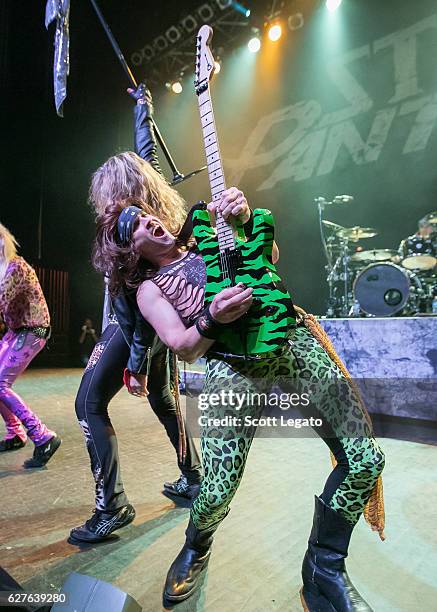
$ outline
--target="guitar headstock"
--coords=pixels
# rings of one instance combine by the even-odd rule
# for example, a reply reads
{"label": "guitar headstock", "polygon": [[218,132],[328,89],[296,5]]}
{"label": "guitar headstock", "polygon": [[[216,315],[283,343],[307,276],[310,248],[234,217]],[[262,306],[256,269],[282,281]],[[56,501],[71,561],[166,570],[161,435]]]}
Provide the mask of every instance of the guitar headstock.
{"label": "guitar headstock", "polygon": [[198,95],[207,89],[210,80],[214,72],[214,59],[209,45],[213,35],[213,31],[211,27],[207,25],[203,25],[199,30],[196,41],[196,54],[195,77],[195,82],[194,80],[196,94]]}

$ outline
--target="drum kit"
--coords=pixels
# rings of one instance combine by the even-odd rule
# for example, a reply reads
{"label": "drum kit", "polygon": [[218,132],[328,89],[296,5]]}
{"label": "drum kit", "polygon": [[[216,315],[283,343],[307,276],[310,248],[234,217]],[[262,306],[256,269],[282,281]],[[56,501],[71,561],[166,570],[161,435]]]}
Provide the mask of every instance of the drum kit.
{"label": "drum kit", "polygon": [[[398,250],[385,249],[363,250],[355,247],[357,242],[378,235],[377,229],[366,227],[355,227],[347,228],[320,218],[322,226],[321,231],[328,263],[326,267],[329,290],[328,308],[326,314],[329,317],[372,316],[380,317],[395,316],[408,316],[418,314],[436,314],[437,306],[437,214],[427,222],[436,229],[427,238],[418,234],[403,240]],[[329,232],[329,236],[325,238],[324,231]]]}

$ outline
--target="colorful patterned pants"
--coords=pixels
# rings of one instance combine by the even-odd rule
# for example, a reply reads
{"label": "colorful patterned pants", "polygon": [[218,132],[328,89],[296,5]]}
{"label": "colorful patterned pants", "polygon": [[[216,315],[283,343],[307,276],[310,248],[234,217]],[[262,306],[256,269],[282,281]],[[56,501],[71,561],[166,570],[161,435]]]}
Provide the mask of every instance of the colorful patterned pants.
{"label": "colorful patterned pants", "polygon": [[[288,345],[283,354],[257,362],[238,359],[210,359],[207,364],[206,379],[202,397],[208,401],[203,411],[201,446],[204,477],[199,494],[192,505],[191,516],[198,529],[206,529],[219,524],[227,514],[230,503],[240,484],[250,447],[257,428],[251,422],[261,415],[264,407],[255,405],[254,398],[270,392],[273,385],[290,397],[292,392],[310,400],[300,402],[299,410],[303,418],[321,421],[322,425],[314,428],[335,455],[337,464],[328,477],[321,497],[325,503],[340,513],[353,525],[357,522],[384,466],[384,454],[373,436],[370,425],[358,398],[338,367],[305,327],[299,326],[290,333]],[[230,390],[241,398],[252,397],[237,410],[217,404],[217,398],[223,390],[228,399]],[[218,426],[212,420],[227,417],[235,416],[240,421]],[[274,452],[275,440],[271,438],[272,462],[275,462]]]}
{"label": "colorful patterned pants", "polygon": [[5,439],[10,439],[18,435],[24,442],[28,436],[36,446],[42,445],[55,435],[54,431],[49,430],[28,407],[19,395],[14,392],[11,388],[17,377],[25,370],[32,360],[45,346],[46,340],[26,331],[19,333],[9,330],[0,342],[0,412],[6,424],[6,432]]}

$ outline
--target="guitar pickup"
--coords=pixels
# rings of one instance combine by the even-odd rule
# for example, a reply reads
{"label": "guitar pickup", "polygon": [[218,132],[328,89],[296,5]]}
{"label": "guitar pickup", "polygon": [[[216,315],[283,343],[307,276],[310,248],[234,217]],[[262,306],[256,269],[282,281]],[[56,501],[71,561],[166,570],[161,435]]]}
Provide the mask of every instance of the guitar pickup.
{"label": "guitar pickup", "polygon": [[228,248],[220,252],[220,261],[222,276],[230,278],[232,286],[234,285],[237,274],[239,269],[242,265],[242,257],[240,249],[232,248]]}

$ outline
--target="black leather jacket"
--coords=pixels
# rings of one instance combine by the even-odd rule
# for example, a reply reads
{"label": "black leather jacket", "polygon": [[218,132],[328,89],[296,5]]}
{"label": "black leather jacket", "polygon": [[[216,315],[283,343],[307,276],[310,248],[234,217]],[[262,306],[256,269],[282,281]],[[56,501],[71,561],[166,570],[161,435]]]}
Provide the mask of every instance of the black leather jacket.
{"label": "black leather jacket", "polygon": [[[111,298],[112,309],[116,316],[124,337],[130,348],[130,356],[126,367],[130,372],[140,374],[147,374],[150,351],[155,335],[153,328],[145,321],[140,312],[136,300],[136,291],[127,290],[115,297]],[[152,165],[156,170],[162,174],[157,155],[156,141],[149,113],[148,104],[141,105],[137,104],[134,109],[134,132],[135,152]]]}
{"label": "black leather jacket", "polygon": [[126,367],[131,372],[137,374],[147,374],[150,351],[155,337],[155,333],[152,327],[145,321],[140,312],[136,302],[136,291],[130,292],[125,291],[116,297],[111,297],[111,306],[115,314],[125,340],[130,347],[130,356]]}

